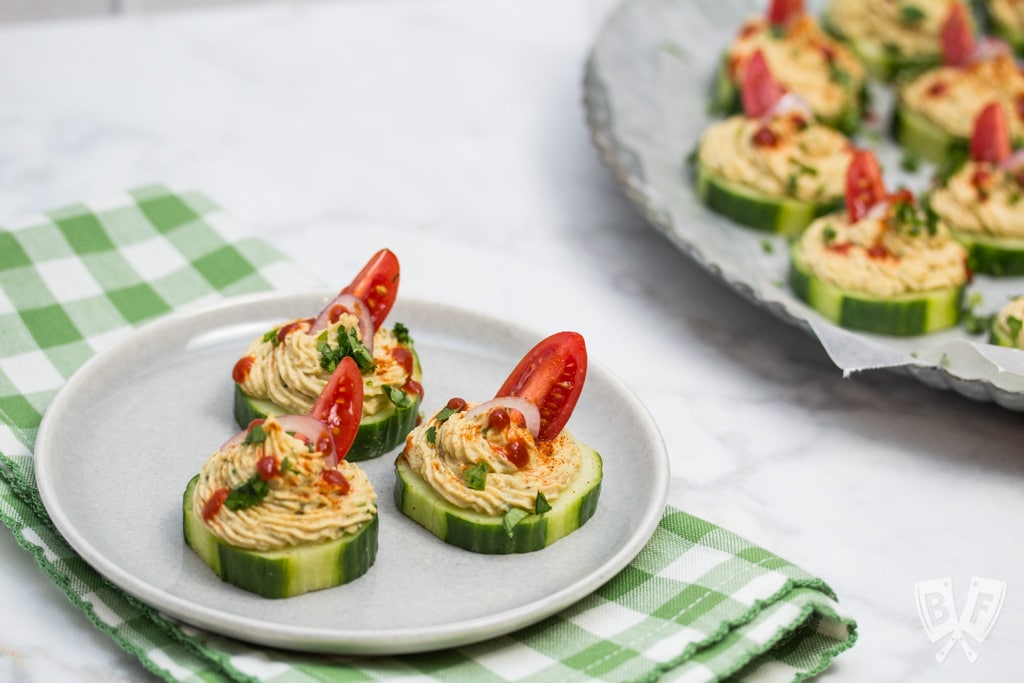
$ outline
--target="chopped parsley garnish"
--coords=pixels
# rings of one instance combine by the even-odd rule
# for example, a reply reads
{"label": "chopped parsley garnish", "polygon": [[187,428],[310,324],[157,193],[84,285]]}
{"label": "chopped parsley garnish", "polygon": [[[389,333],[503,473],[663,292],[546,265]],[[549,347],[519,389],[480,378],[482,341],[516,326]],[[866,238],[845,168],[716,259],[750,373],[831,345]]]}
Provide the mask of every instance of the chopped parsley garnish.
{"label": "chopped parsley garnish", "polygon": [[1019,336],[1024,325],[1024,321],[1017,317],[1013,316],[1009,316],[1006,320],[1011,339],[1016,340]]}
{"label": "chopped parsley garnish", "polygon": [[510,538],[513,536],[514,528],[525,518],[531,514],[526,511],[519,508],[510,508],[503,517],[502,523],[506,533]]}
{"label": "chopped parsley garnish", "polygon": [[484,490],[486,485],[486,480],[489,469],[488,465],[483,462],[479,462],[463,471],[463,476],[467,487],[476,490]]}
{"label": "chopped parsley garnish", "polygon": [[900,7],[900,19],[903,24],[910,25],[914,25],[918,24],[926,18],[926,13],[917,6],[910,4],[905,4]]}
{"label": "chopped parsley garnish", "polygon": [[901,157],[900,164],[901,169],[908,172],[916,172],[920,167],[920,159],[915,155],[906,151]]}
{"label": "chopped parsley garnish", "polygon": [[[296,474],[300,473],[293,467],[289,458],[286,457],[282,459],[279,467],[280,473],[285,474],[283,473],[290,472]],[[312,444],[309,444],[310,449],[312,449]]]}
{"label": "chopped parsley garnish", "polygon": [[319,365],[326,371],[333,372],[344,357],[348,356],[353,358],[362,373],[376,368],[372,355],[359,338],[358,333],[355,329],[345,328],[338,328],[337,341],[337,347],[331,347],[327,341],[326,332],[317,337],[317,349],[321,356]]}
{"label": "chopped parsley garnish", "polygon": [[774,250],[774,246],[772,242],[767,239],[763,239],[760,244],[762,252],[766,254],[771,254]]}
{"label": "chopped parsley garnish", "polygon": [[233,488],[224,501],[224,505],[230,510],[235,511],[248,508],[262,501],[269,492],[270,488],[268,482],[264,480],[257,474],[245,482]]}
{"label": "chopped parsley garnish", "polygon": [[848,71],[839,66],[835,61],[829,61],[828,65],[829,71],[829,77],[830,81],[842,87],[848,86],[852,83],[852,79]]}
{"label": "chopped parsley garnish", "polygon": [[454,414],[460,411],[447,407],[445,407],[436,414],[435,419],[438,423],[443,423]]}
{"label": "chopped parsley garnish", "polygon": [[551,510],[551,506],[542,492],[538,491],[535,503],[535,514],[542,514]]}
{"label": "chopped parsley garnish", "polygon": [[274,346],[280,345],[279,332],[279,328],[275,328],[267,332],[263,335],[262,340],[264,343],[269,342]]}
{"label": "chopped parsley garnish", "polygon": [[383,390],[393,404],[398,408],[404,408],[409,406],[414,402],[410,395],[398,388],[388,385],[383,385]]}
{"label": "chopped parsley garnish", "polygon": [[412,340],[407,327],[400,322],[396,322],[393,327],[393,333],[400,344],[407,346],[411,344]]}
{"label": "chopped parsley garnish", "polygon": [[796,167],[789,175],[787,179],[787,190],[789,194],[795,194],[800,177],[805,175],[815,177],[818,175],[818,170],[814,167],[804,163],[797,158],[791,158],[790,163]]}
{"label": "chopped parsley garnish", "polygon": [[832,225],[826,225],[823,229],[822,233],[825,244],[830,244],[834,241],[837,236],[837,232]]}
{"label": "chopped parsley garnish", "polygon": [[252,426],[242,444],[247,445],[260,444],[266,441],[266,435],[265,431],[261,425],[257,424]]}
{"label": "chopped parsley garnish", "polygon": [[786,35],[786,31],[784,26],[777,24],[772,24],[769,29],[770,34],[772,38],[777,39],[783,39]]}
{"label": "chopped parsley garnish", "polygon": [[428,427],[425,433],[425,437],[427,441],[430,445],[435,445],[436,441],[436,427],[432,425]]}
{"label": "chopped parsley garnish", "polygon": [[924,229],[933,237],[937,232],[937,217],[933,220],[927,211],[920,210],[912,200],[901,199],[894,202],[891,210],[890,225],[898,230],[906,230],[910,236],[919,236]]}

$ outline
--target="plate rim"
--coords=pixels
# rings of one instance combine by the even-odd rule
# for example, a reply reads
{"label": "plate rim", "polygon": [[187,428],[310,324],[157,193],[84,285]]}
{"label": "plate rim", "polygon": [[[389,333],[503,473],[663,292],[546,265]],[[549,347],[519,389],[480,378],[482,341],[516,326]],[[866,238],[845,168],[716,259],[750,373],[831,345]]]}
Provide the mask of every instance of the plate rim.
{"label": "plate rim", "polygon": [[[665,441],[649,410],[622,380],[600,363],[590,359],[588,372],[595,372],[647,419],[644,431],[655,450],[651,454],[652,486],[646,509],[624,544],[595,570],[534,602],[515,608],[438,626],[393,628],[376,630],[297,626],[230,613],[196,603],[145,582],[105,556],[67,514],[61,504],[51,468],[56,465],[50,446],[65,404],[73,399],[81,386],[112,357],[153,335],[233,309],[246,310],[273,302],[329,300],[335,293],[322,289],[295,291],[271,291],[226,298],[210,304],[189,306],[142,325],[88,359],[60,388],[44,412],[33,451],[33,466],[40,498],[52,522],[75,552],[103,577],[149,606],[192,625],[252,643],[312,653],[368,655],[416,653],[470,644],[509,633],[537,622],[585,598],[629,565],[654,533],[665,511],[670,482],[670,465]],[[459,306],[412,297],[402,297],[402,307],[433,309],[541,339],[541,334],[524,325]]]}

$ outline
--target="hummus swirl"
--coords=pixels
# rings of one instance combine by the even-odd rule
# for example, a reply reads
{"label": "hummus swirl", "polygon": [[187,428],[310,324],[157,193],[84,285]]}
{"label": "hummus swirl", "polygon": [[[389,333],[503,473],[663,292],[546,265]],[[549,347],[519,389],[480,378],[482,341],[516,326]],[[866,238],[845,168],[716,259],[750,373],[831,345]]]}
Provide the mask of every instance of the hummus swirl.
{"label": "hummus swirl", "polygon": [[[743,116],[734,116],[711,125],[702,136],[698,150],[698,160],[703,166],[726,180],[774,196],[789,196],[808,201],[825,201],[844,196],[846,172],[852,156],[852,147],[845,136],[823,125],[807,124],[797,115],[783,114],[766,123]],[[769,142],[765,144],[762,129],[768,129]]]}
{"label": "hummus swirl", "polygon": [[747,62],[759,49],[763,52],[772,74],[787,91],[797,93],[807,101],[815,115],[823,118],[836,117],[846,109],[855,106],[865,79],[865,71],[859,60],[843,45],[825,34],[811,15],[805,15],[793,23],[783,35],[777,35],[764,18],[747,20],[729,51],[727,65],[730,77],[735,84],[741,83]]}
{"label": "hummus swirl", "polygon": [[1024,137],[1024,123],[1018,114],[1017,98],[1024,92],[1024,75],[1009,54],[973,63],[965,67],[943,66],[928,71],[900,87],[899,96],[903,106],[920,114],[949,134],[964,139],[970,139],[975,118],[985,106],[994,101],[1003,102],[1011,138]]}
{"label": "hummus swirl", "polygon": [[972,233],[1002,237],[1024,238],[1024,187],[1015,175],[986,162],[968,162],[943,185],[930,193],[930,206],[943,221],[956,230]]}
{"label": "hummus swirl", "polygon": [[951,237],[947,228],[940,221],[930,230],[923,226],[896,225],[893,216],[867,217],[851,225],[845,212],[820,218],[807,227],[797,247],[799,256],[806,266],[818,279],[840,288],[883,297],[966,285],[967,277],[965,249]]}
{"label": "hummus swirl", "polygon": [[825,12],[826,22],[848,39],[859,42],[870,42],[889,52],[908,57],[937,57],[940,53],[939,32],[955,0],[833,0]]}
{"label": "hummus swirl", "polygon": [[[290,414],[307,414],[332,374],[321,366],[320,338],[324,333],[313,335],[308,333],[313,320],[299,319],[283,324],[276,329],[294,326],[282,340],[270,333],[254,340],[243,354],[254,359],[245,379],[240,384],[241,390],[250,397],[272,401]],[[373,372],[363,372],[363,417],[374,415],[392,404],[384,389],[384,384],[401,389],[411,377],[395,356],[395,350],[400,344],[392,331],[383,327],[375,333],[373,356],[375,367]],[[326,328],[326,343],[332,349],[338,349],[338,331],[358,330],[357,317],[344,312],[335,323]]]}
{"label": "hummus swirl", "polygon": [[337,467],[350,485],[347,492],[322,477],[325,467],[323,453],[310,451],[304,442],[286,433],[278,421],[271,415],[262,425],[266,438],[262,443],[239,444],[227,450],[215,452],[202,467],[193,495],[193,510],[198,519],[203,519],[204,504],[220,489],[233,489],[256,477],[258,460],[269,455],[276,456],[279,465],[287,459],[287,466],[267,481],[269,490],[264,498],[250,507],[234,510],[225,505],[204,523],[212,534],[232,546],[262,551],[330,541],[356,530],[376,515],[376,494],[365,473],[355,464],[342,460]]}
{"label": "hummus swirl", "polygon": [[987,0],[986,7],[996,25],[1001,28],[1014,33],[1024,32],[1024,0]]}
{"label": "hummus swirl", "polygon": [[[552,441],[536,442],[526,427],[510,424],[504,431],[488,427],[488,415],[484,413],[470,418],[466,417],[471,403],[466,410],[455,413],[440,423],[436,414],[409,434],[403,455],[412,470],[425,480],[436,493],[457,507],[474,510],[487,515],[500,516],[513,507],[534,511],[538,491],[552,503],[566,490],[581,465],[581,450],[573,438],[565,429]],[[516,438],[525,441],[529,455],[528,462],[520,469],[505,456],[505,447]],[[488,472],[482,491],[467,486],[465,471],[483,462]]]}

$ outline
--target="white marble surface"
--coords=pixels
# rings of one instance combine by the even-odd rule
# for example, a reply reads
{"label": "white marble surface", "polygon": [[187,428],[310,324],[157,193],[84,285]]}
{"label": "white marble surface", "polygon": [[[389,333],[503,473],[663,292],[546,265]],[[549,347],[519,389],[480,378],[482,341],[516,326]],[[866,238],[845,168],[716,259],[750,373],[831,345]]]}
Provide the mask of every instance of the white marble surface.
{"label": "white marble surface", "polygon": [[[750,538],[826,579],[860,623],[860,641],[821,678],[830,681],[1006,681],[1019,679],[1017,655],[1024,649],[1024,550],[1018,540],[1024,523],[1022,415],[933,390],[888,372],[842,378],[813,339],[758,310],[707,275],[650,228],[617,191],[589,142],[580,105],[580,77],[587,48],[607,3],[492,0],[348,0],[344,2],[291,3],[0,28],[0,221],[154,180],[201,188],[328,283],[346,280],[371,252],[385,244],[401,256],[404,293],[518,318],[543,331],[574,328],[585,334],[593,361],[606,365],[632,386],[660,424],[672,459],[671,503]],[[146,681],[142,667],[91,627],[6,533],[0,533],[0,681]],[[957,649],[940,665],[915,611],[914,582],[948,575],[962,604],[971,575],[1007,581],[1006,606],[973,665]]]}

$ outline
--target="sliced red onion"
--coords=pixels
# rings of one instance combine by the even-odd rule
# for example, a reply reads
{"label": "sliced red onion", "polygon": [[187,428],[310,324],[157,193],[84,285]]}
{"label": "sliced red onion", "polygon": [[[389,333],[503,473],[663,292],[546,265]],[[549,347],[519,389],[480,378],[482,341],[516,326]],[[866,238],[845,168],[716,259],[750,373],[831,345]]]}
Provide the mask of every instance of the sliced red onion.
{"label": "sliced red onion", "polygon": [[[319,420],[310,416],[296,415],[283,415],[274,417],[281,426],[284,431],[293,433],[301,440],[311,443],[316,451],[323,453],[326,467],[337,467],[338,460],[333,437],[325,424]],[[235,435],[219,447],[219,451],[223,452],[241,444],[246,439],[253,424],[262,424],[263,420],[255,420],[244,430]]]}
{"label": "sliced red onion", "polygon": [[516,397],[499,397],[475,406],[467,412],[466,417],[471,418],[481,414],[485,414],[496,408],[506,408],[518,410],[524,417],[528,431],[536,438],[540,428],[540,418],[539,411],[536,405],[524,399]]}
{"label": "sliced red onion", "polygon": [[767,122],[779,116],[790,113],[798,113],[809,122],[814,120],[814,115],[808,102],[801,96],[795,93],[786,92],[779,99],[761,118],[762,122]]}
{"label": "sliced red onion", "polygon": [[331,324],[337,320],[340,311],[351,313],[357,317],[360,337],[362,342],[372,354],[373,348],[374,329],[368,306],[362,299],[351,294],[343,294],[339,295],[326,306],[320,313],[310,329],[309,334],[314,335],[325,329]]}
{"label": "sliced red onion", "polygon": [[1024,149],[1019,149],[1014,152],[1008,157],[998,164],[998,168],[1002,170],[1013,171],[1021,169],[1024,164]]}
{"label": "sliced red onion", "polygon": [[971,56],[971,63],[986,61],[990,61],[1002,56],[1009,56],[1013,54],[1012,48],[1006,41],[992,37],[986,37],[978,42]]}

